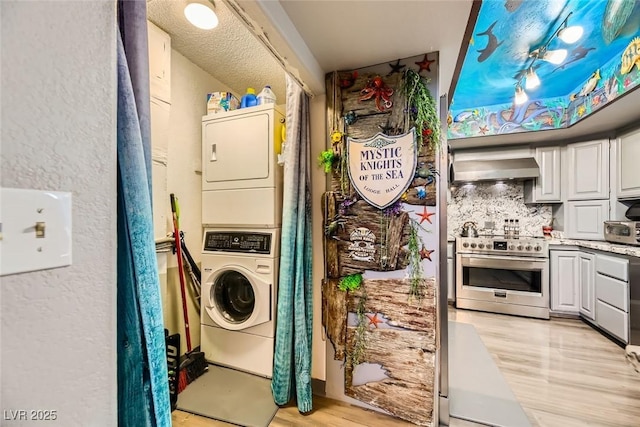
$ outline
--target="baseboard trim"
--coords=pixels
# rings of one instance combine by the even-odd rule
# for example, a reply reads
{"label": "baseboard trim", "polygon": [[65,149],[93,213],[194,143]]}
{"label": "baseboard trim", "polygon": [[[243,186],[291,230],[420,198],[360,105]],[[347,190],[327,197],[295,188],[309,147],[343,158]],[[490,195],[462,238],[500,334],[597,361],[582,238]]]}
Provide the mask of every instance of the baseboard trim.
{"label": "baseboard trim", "polygon": [[312,379],[311,383],[312,387],[312,391],[314,395],[322,396],[326,396],[326,381],[313,378]]}

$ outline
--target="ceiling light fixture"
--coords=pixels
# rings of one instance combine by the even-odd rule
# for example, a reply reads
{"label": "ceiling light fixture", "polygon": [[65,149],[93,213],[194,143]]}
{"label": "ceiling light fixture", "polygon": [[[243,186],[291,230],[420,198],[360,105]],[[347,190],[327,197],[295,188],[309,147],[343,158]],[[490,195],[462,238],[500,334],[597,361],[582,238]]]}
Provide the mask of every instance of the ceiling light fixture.
{"label": "ceiling light fixture", "polygon": [[208,30],[215,28],[218,25],[219,21],[217,16],[210,5],[204,2],[192,2],[187,5],[184,10],[184,14],[188,21],[196,27],[201,29]]}
{"label": "ceiling light fixture", "polygon": [[528,90],[532,90],[536,88],[540,85],[540,80],[537,74],[533,68],[529,68],[526,74],[525,80],[526,78],[525,88]]}
{"label": "ceiling light fixture", "polygon": [[534,65],[538,59],[546,61],[555,65],[558,65],[564,62],[568,55],[568,51],[564,49],[548,50],[549,46],[556,37],[568,44],[574,43],[582,37],[584,31],[581,26],[575,26],[567,27],[568,18],[574,13],[570,12],[553,33],[549,39],[541,46],[529,53],[530,63],[522,71],[516,79],[516,85],[514,101],[516,105],[520,105],[528,100],[528,96],[522,87],[522,80],[525,79],[525,89],[532,90],[540,86],[541,82],[535,70]]}
{"label": "ceiling light fixture", "polygon": [[516,105],[521,105],[525,103],[528,99],[528,95],[527,94],[520,85],[521,84],[517,84],[515,92],[515,96],[514,101]]}

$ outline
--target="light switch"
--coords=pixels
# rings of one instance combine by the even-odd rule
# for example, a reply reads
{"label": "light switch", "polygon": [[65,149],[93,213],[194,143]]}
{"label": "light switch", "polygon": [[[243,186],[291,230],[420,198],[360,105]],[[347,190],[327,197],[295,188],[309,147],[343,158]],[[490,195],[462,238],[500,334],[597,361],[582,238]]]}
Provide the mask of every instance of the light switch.
{"label": "light switch", "polygon": [[64,192],[2,188],[0,192],[0,276],[19,273],[68,266],[72,261],[72,211],[72,193]]}

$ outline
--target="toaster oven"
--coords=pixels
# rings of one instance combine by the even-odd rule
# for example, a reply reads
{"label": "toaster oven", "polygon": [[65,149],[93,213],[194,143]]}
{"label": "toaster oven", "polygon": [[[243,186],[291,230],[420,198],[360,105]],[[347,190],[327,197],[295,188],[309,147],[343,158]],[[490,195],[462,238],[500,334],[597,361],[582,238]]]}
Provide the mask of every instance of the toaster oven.
{"label": "toaster oven", "polygon": [[640,221],[604,221],[604,234],[605,240],[615,243],[619,243],[640,246]]}

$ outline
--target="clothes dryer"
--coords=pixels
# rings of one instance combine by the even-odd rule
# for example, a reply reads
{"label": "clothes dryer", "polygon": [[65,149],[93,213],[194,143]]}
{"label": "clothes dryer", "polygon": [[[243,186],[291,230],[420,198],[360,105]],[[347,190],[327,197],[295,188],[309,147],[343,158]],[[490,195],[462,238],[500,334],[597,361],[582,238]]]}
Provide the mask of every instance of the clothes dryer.
{"label": "clothes dryer", "polygon": [[202,261],[201,324],[201,347],[207,361],[265,377],[272,378],[273,364],[278,273],[280,229],[206,229],[204,233]]}
{"label": "clothes dryer", "polygon": [[281,150],[284,121],[283,110],[272,104],[258,106],[204,116],[202,122],[202,222],[205,226],[258,227],[271,228],[281,226],[282,189],[283,174],[282,167],[277,164],[277,156]]}

